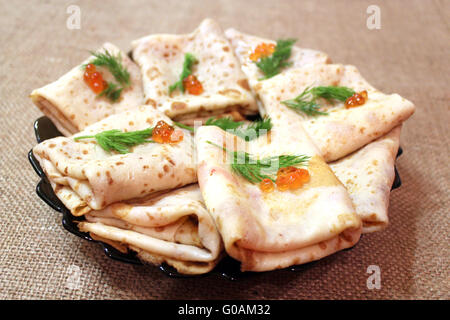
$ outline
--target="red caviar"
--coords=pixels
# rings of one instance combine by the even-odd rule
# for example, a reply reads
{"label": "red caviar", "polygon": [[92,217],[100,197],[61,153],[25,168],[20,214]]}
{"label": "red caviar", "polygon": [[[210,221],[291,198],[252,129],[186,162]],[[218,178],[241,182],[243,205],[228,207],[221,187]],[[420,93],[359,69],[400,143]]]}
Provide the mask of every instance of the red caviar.
{"label": "red caviar", "polygon": [[279,169],[277,175],[276,183],[277,187],[280,191],[293,190],[299,189],[302,186],[309,181],[310,177],[308,170],[294,167],[290,166],[292,167],[287,167]]}
{"label": "red caviar", "polygon": [[152,138],[155,142],[162,143],[175,143],[179,142],[183,140],[183,134],[181,131],[177,130],[175,131],[174,127],[169,125],[165,121],[161,120],[159,121],[158,121],[152,132]]}
{"label": "red caviar", "polygon": [[275,50],[275,44],[261,43],[255,48],[254,52],[250,54],[250,60],[254,61],[258,61],[260,59],[264,57],[270,56]]}
{"label": "red caviar", "polygon": [[356,107],[363,105],[366,101],[368,97],[367,91],[365,90],[358,93],[353,94],[352,96],[346,99],[345,103],[346,109]]}
{"label": "red caviar", "polygon": [[199,94],[203,93],[203,87],[201,83],[193,74],[190,75],[183,79],[183,84],[184,88],[188,91],[189,94],[196,95],[201,95]]}
{"label": "red caviar", "polygon": [[87,64],[85,68],[85,71],[89,73],[92,73],[96,71],[96,66],[93,64]]}
{"label": "red caviar", "polygon": [[271,179],[265,178],[267,179],[263,179],[260,183],[260,189],[264,192],[272,192],[274,189],[274,184]]}
{"label": "red caviar", "polygon": [[92,64],[87,64],[85,68],[85,72],[83,77],[85,82],[91,89],[94,93],[98,94],[102,92],[107,87],[107,83],[103,80],[102,74],[97,71],[96,70],[96,66]]}

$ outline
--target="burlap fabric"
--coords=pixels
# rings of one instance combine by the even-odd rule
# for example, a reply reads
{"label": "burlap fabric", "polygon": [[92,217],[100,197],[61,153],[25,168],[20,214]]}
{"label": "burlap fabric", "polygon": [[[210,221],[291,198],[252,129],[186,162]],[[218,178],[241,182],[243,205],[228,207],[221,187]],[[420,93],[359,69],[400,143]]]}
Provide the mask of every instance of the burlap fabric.
{"label": "burlap fabric", "polygon": [[[186,299],[209,298],[256,299],[263,298],[280,299],[431,298],[450,299],[449,246],[449,102],[450,6],[448,1],[229,1],[98,1],[2,1],[0,8],[0,80],[0,137],[0,298],[5,299]],[[27,160],[27,152],[35,143],[32,124],[41,114],[28,97],[31,90],[54,80],[87,56],[87,50],[98,48],[104,41],[110,41],[128,51],[131,40],[152,33],[183,33],[194,29],[205,16],[216,19],[224,26],[269,38],[296,37],[299,45],[324,51],[336,62],[355,64],[370,83],[385,92],[396,92],[413,101],[417,107],[416,113],[404,126],[401,144],[405,152],[396,162],[404,185],[392,193],[390,204],[390,226],[386,231],[364,236],[354,249],[336,254],[319,262],[303,272],[280,271],[254,275],[234,283],[214,275],[197,279],[172,279],[159,272],[156,268],[124,264],[107,258],[99,246],[80,239],[62,229],[60,214],[53,211],[38,198],[34,190],[38,179]],[[369,30],[366,25],[367,7],[376,3],[381,11],[381,29]],[[66,11],[70,4],[77,4],[81,10],[81,29],[69,30],[65,24],[69,15]],[[378,265],[381,271],[381,289],[368,289],[367,282],[369,265]]]}

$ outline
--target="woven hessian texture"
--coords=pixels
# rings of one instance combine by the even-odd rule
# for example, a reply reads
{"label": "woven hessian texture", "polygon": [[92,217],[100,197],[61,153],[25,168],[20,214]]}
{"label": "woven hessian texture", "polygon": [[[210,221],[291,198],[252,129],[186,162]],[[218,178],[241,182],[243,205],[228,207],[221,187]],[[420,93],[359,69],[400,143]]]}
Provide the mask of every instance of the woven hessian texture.
{"label": "woven hessian texture", "polygon": [[[0,275],[0,298],[7,299],[312,299],[450,299],[449,246],[449,102],[450,6],[448,1],[229,1],[119,1],[115,4],[103,1],[2,1],[0,8],[0,111]],[[273,39],[296,37],[300,46],[325,51],[336,62],[356,65],[370,83],[386,93],[395,92],[414,102],[417,107],[416,113],[403,127],[401,144],[405,152],[396,163],[404,185],[392,192],[390,204],[390,226],[383,232],[365,235],[353,250],[338,253],[319,262],[302,272],[279,271],[253,275],[234,282],[215,276],[207,276],[197,279],[170,279],[154,267],[130,265],[112,260],[104,255],[99,245],[85,241],[65,231],[61,224],[61,215],[48,207],[36,196],[35,189],[38,179],[27,160],[27,153],[35,144],[33,121],[42,115],[27,96],[32,90],[56,79],[85,58],[88,50],[97,49],[104,41],[109,41],[128,51],[132,40],[151,33],[185,33],[191,31],[206,17],[214,18],[225,28],[232,27],[245,32]],[[381,11],[381,30],[370,30],[366,27],[367,7],[376,2]],[[66,27],[67,8],[72,3],[81,8],[81,30],[71,30]],[[369,265],[378,265],[381,271],[381,289],[368,289],[367,282]]]}

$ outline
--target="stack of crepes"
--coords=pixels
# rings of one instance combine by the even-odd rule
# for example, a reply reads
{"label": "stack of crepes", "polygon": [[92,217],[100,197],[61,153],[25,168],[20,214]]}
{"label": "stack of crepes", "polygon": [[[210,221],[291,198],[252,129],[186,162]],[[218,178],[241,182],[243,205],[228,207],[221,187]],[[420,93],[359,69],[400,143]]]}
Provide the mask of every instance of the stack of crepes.
{"label": "stack of crepes", "polygon": [[[210,272],[226,254],[240,261],[242,271],[266,271],[314,261],[356,244],[361,234],[379,231],[387,227],[389,196],[394,177],[394,164],[399,145],[401,124],[414,113],[414,105],[396,94],[383,94],[365,81],[354,66],[331,64],[325,53],[293,46],[287,61],[279,73],[267,79],[251,56],[261,44],[274,47],[276,42],[247,35],[232,29],[224,31],[212,20],[207,19],[192,33],[185,35],[151,35],[132,42],[132,59],[112,44],[106,44],[97,51],[117,56],[130,75],[130,83],[120,93],[120,98],[113,101],[92,91],[84,78],[85,67],[96,57],[90,57],[56,81],[32,92],[32,100],[55,124],[64,136],[46,140],[32,149],[56,194],[74,216],[85,216],[78,228],[96,239],[110,244],[122,252],[135,251],[141,260],[155,264],[167,263],[186,275]],[[275,159],[283,155],[301,155],[307,159],[308,180],[301,188],[267,192],[238,172],[233,164],[237,159],[229,155],[245,153],[256,159]],[[282,102],[294,98],[309,88],[320,86],[348,87],[356,92],[367,91],[365,104],[347,109],[342,101],[320,100],[322,114],[309,115],[297,112]],[[148,142],[132,145],[125,153],[106,149],[96,135],[112,129],[127,133],[154,128],[162,121],[177,132],[178,142]],[[246,139],[215,125],[196,126],[193,133],[186,124],[203,123],[211,117],[250,123],[243,119],[258,113],[272,122],[270,130]],[[180,87],[168,90],[180,77],[188,63],[187,54],[195,56],[192,71],[202,90],[193,94]],[[99,63],[97,67],[106,80],[114,79],[114,73]]]}

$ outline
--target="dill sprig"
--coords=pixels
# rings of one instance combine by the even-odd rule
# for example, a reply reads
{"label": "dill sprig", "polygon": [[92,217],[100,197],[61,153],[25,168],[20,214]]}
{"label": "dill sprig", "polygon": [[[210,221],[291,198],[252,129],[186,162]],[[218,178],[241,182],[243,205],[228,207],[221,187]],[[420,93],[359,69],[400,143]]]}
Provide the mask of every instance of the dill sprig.
{"label": "dill sprig", "polygon": [[80,67],[84,70],[88,64],[92,64],[96,66],[102,66],[107,68],[121,86],[112,82],[108,82],[106,87],[97,97],[105,96],[113,102],[116,102],[120,97],[122,90],[127,87],[131,85],[130,75],[127,69],[122,65],[121,55],[120,51],[116,56],[112,55],[106,48],[104,53],[100,52],[98,53],[91,51],[90,52],[95,58]]}
{"label": "dill sprig", "polygon": [[170,94],[175,90],[178,88],[181,92],[185,93],[185,89],[183,84],[183,80],[192,73],[192,67],[196,62],[197,64],[197,60],[194,55],[190,53],[186,53],[184,58],[183,67],[179,80],[175,83],[169,86],[169,94]]}
{"label": "dill sprig", "polygon": [[291,55],[292,46],[297,41],[294,39],[281,39],[276,41],[277,43],[274,52],[269,56],[261,58],[256,64],[265,76],[258,80],[262,80],[270,78],[280,73],[282,68],[292,65],[287,61]]}
{"label": "dill sprig", "polygon": [[103,66],[107,68],[118,82],[124,87],[128,87],[130,84],[130,75],[128,71],[122,64],[121,53],[116,56],[114,56],[107,50],[103,53],[89,52],[95,57],[92,61],[88,62],[97,66]]}
{"label": "dill sprig", "polygon": [[262,119],[251,123],[247,126],[243,125],[235,129],[232,133],[248,141],[258,138],[262,133],[266,133],[272,129],[272,125],[270,117],[266,117]]}
{"label": "dill sprig", "polygon": [[233,118],[228,117],[218,118],[216,119],[212,117],[206,121],[204,125],[207,126],[216,126],[221,128],[224,130],[236,129],[244,124],[244,122],[240,121],[235,121],[231,119]]}
{"label": "dill sprig", "polygon": [[318,98],[326,99],[330,103],[336,100],[340,101],[344,101],[355,93],[354,90],[347,87],[339,86],[318,86],[311,88],[309,87],[305,88],[303,92],[295,98],[290,100],[286,100],[281,102],[295,111],[303,113],[310,116],[325,115],[329,114],[326,112],[320,111],[320,107],[317,101]]}
{"label": "dill sprig", "polygon": [[247,141],[252,140],[260,136],[263,132],[265,133],[271,130],[272,126],[271,119],[267,117],[251,123],[247,125],[243,122],[231,120],[233,119],[226,117],[225,118],[213,119],[215,118],[210,118],[206,121],[205,125],[211,125],[219,127],[225,131],[229,132],[242,138]]}
{"label": "dill sprig", "polygon": [[305,155],[284,155],[267,157],[260,160],[258,159],[255,160],[249,153],[242,151],[230,151],[210,141],[206,141],[206,142],[219,148],[225,151],[232,156],[233,159],[231,165],[232,170],[243,177],[251,183],[258,183],[265,179],[269,179],[275,182],[276,180],[276,174],[280,168],[292,166],[307,166],[310,157]]}
{"label": "dill sprig", "polygon": [[[215,126],[219,127],[225,131],[229,132],[242,138],[248,141],[252,140],[258,137],[263,133],[270,131],[272,127],[271,119],[268,117],[251,123],[247,125],[241,121],[235,121],[228,117],[214,119],[216,118],[210,118],[205,122],[204,126]],[[194,133],[194,128],[174,121],[174,124],[180,127],[188,130]]]}
{"label": "dill sprig", "polygon": [[129,148],[136,145],[146,143],[150,143],[155,141],[151,140],[146,139],[151,136],[154,128],[147,128],[147,129],[135,131],[125,132],[115,129],[105,131],[92,135],[81,136],[73,138],[76,142],[81,139],[95,138],[97,142],[104,150],[109,152],[113,150],[118,152],[122,154],[129,153]]}
{"label": "dill sprig", "polygon": [[192,132],[194,132],[194,128],[190,126],[174,121],[172,121],[175,125],[181,128],[188,130]]}
{"label": "dill sprig", "polygon": [[99,95],[98,93],[98,97],[105,96],[112,101],[115,102],[119,99],[123,88],[118,86],[117,84],[110,82],[108,82],[107,85],[106,89],[104,89]]}

